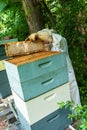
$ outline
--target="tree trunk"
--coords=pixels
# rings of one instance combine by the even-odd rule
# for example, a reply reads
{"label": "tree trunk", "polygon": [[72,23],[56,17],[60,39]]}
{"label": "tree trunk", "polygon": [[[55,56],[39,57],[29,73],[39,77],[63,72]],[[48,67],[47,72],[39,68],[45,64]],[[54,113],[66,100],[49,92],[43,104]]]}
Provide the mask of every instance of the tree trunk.
{"label": "tree trunk", "polygon": [[40,6],[41,8],[39,0],[22,0],[23,5],[26,16],[27,21],[29,28],[29,32],[31,33],[36,32],[44,28],[45,26],[44,22],[43,18],[44,20],[41,10]]}

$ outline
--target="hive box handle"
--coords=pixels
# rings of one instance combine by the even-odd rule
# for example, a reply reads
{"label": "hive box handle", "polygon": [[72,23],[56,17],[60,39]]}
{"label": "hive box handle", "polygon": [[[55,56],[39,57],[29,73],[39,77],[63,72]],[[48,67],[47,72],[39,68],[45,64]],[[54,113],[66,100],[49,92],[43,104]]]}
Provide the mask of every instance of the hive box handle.
{"label": "hive box handle", "polygon": [[49,67],[52,63],[52,61],[48,61],[44,62],[37,65],[41,68],[44,68]]}
{"label": "hive box handle", "polygon": [[49,123],[51,123],[60,117],[60,114],[58,114],[48,120],[46,121]]}
{"label": "hive box handle", "polygon": [[54,80],[54,78],[51,78],[47,80],[42,82],[41,84],[43,85],[47,85],[51,84]]}
{"label": "hive box handle", "polygon": [[49,101],[55,98],[56,97],[56,93],[52,93],[54,94],[51,94],[45,97],[44,99],[45,101]]}

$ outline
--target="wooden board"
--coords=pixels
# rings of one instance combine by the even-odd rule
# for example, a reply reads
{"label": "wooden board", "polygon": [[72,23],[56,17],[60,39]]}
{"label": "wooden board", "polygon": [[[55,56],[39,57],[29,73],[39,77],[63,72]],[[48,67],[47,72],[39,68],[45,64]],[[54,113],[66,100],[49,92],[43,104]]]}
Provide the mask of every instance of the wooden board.
{"label": "wooden board", "polygon": [[12,42],[5,44],[6,55],[9,56],[13,56],[20,55],[29,54],[42,51],[45,50],[46,50],[47,47],[45,46],[46,45],[41,42],[37,42],[25,41],[21,41],[19,42]]}

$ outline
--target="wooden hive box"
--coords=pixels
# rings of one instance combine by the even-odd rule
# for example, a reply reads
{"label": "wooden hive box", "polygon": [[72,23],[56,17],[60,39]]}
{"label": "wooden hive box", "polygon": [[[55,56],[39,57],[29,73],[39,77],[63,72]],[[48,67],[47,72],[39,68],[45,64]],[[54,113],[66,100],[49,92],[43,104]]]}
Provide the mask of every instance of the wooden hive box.
{"label": "wooden hive box", "polygon": [[30,55],[13,58],[5,61],[6,70],[8,77],[11,88],[25,101],[33,98],[50,90],[67,82],[68,82],[68,73],[67,68],[66,57],[64,53],[48,51],[46,52],[41,52]]}
{"label": "wooden hive box", "polygon": [[7,76],[5,69],[4,60],[10,57],[6,56],[5,48],[5,44],[8,42],[18,41],[18,39],[16,38],[13,39],[5,40],[0,41],[0,98],[4,98],[12,94],[11,91]]}
{"label": "wooden hive box", "polygon": [[[20,112],[27,122],[31,125],[35,124],[35,123],[49,115],[58,109],[58,104],[59,102],[63,102],[64,100],[64,102],[72,100],[70,98],[69,83],[65,83],[67,84],[61,85],[61,86],[49,91],[50,92],[47,92],[33,99],[26,101],[26,102],[21,99],[15,92],[15,91],[12,90],[12,92],[14,99],[17,110]],[[58,118],[60,118],[59,116]]]}
{"label": "wooden hive box", "polygon": [[21,129],[24,130],[64,130],[71,124],[72,124],[71,120],[68,118],[68,114],[70,114],[71,113],[69,109],[67,108],[68,109],[63,109],[59,110],[59,109],[48,115],[37,122],[35,124],[31,125],[29,124],[22,114],[22,112],[21,114],[18,110],[19,119],[21,124]]}

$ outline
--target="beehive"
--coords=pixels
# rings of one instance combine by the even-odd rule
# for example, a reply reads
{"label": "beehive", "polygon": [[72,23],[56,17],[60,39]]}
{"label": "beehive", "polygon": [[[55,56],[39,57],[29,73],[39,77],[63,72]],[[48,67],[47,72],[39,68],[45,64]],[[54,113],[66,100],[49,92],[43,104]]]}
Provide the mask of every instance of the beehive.
{"label": "beehive", "polygon": [[26,101],[46,92],[67,82],[68,82],[68,76],[67,71],[66,58],[64,53],[54,52],[48,51],[50,52],[40,52],[35,54],[19,57],[13,58],[5,61],[6,70],[8,75],[9,82],[11,87],[22,99]]}
{"label": "beehive", "polygon": [[22,56],[13,58],[5,61],[6,70],[11,88],[14,99],[18,114],[21,125],[23,130],[64,130],[71,122],[68,118],[68,114],[70,113],[70,109],[64,109],[60,110],[57,103],[64,101],[65,102],[69,100],[70,100],[70,95],[68,77],[68,73],[67,66],[66,57],[65,53],[48,51],[44,51],[46,52],[40,52],[29,55]]}

